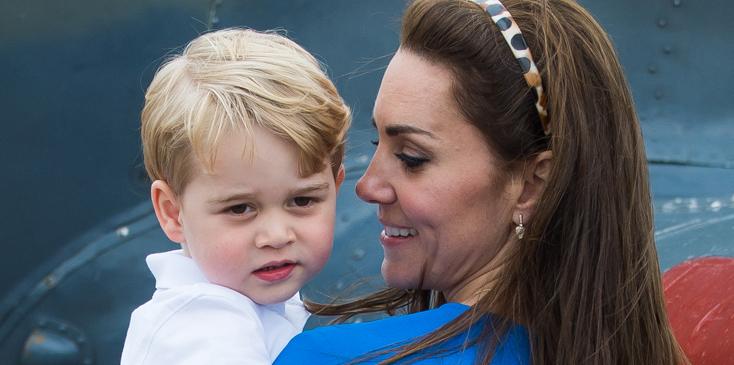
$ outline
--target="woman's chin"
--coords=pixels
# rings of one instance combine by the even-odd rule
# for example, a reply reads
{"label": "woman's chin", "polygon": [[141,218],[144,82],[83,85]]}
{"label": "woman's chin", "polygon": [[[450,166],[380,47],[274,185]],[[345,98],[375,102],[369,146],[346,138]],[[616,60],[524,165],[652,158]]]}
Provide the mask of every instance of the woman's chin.
{"label": "woman's chin", "polygon": [[384,280],[389,287],[400,289],[416,289],[420,284],[420,265],[415,265],[401,264],[387,260],[383,260],[381,268],[381,273]]}

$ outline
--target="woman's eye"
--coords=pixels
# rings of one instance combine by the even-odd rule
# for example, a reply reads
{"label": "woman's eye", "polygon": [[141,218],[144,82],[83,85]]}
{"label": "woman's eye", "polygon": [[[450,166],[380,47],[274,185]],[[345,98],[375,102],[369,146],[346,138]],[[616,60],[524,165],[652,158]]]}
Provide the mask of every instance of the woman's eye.
{"label": "woman's eye", "polygon": [[429,161],[429,159],[421,157],[412,156],[407,154],[401,153],[396,153],[395,156],[402,161],[406,168],[411,169],[415,169],[421,167],[425,163]]}
{"label": "woman's eye", "polygon": [[229,212],[236,215],[242,215],[246,213],[248,213],[253,210],[252,207],[246,204],[239,204],[229,208]]}
{"label": "woman's eye", "polygon": [[293,204],[298,207],[307,207],[315,203],[315,199],[311,197],[295,197],[293,200]]}

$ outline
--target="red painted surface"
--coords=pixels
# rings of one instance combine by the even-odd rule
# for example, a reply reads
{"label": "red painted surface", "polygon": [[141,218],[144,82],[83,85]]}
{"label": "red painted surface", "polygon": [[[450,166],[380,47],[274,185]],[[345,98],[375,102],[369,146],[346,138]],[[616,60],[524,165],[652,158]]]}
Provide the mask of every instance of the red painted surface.
{"label": "red painted surface", "polygon": [[663,277],[667,309],[675,335],[693,365],[734,365],[734,258],[707,257],[684,262],[667,271]]}

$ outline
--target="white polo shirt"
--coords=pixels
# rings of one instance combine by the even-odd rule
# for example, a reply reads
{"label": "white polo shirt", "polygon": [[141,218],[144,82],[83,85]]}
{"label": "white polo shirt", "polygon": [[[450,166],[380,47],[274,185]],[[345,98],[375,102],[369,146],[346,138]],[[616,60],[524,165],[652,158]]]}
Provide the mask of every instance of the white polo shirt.
{"label": "white polo shirt", "polygon": [[183,254],[182,249],[149,255],[146,261],[156,280],[156,290],[151,300],[136,309],[132,314],[121,359],[121,365],[192,365],[233,364],[271,364],[292,337],[301,332],[309,314],[304,308],[298,293],[285,302],[269,305],[259,305],[247,297],[231,289],[208,282],[193,260]]}

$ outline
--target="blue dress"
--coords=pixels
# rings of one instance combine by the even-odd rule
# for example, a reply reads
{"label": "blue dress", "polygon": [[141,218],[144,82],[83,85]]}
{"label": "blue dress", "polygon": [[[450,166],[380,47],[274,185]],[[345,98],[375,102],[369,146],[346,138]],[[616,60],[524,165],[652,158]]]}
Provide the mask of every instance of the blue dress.
{"label": "blue dress", "polygon": [[[411,314],[396,316],[370,322],[326,326],[303,332],[292,339],[276,360],[274,365],[305,364],[344,364],[368,354],[388,348],[394,344],[406,342],[430,333],[465,312],[470,307],[457,303],[446,303],[438,308]],[[530,365],[528,334],[524,328],[516,325],[509,330],[502,342],[497,348],[491,364],[496,365],[523,364]],[[475,363],[477,352],[476,345],[463,350],[434,355],[429,358],[420,360],[412,363],[425,365],[432,364],[471,365]],[[377,357],[369,358],[359,364],[375,364],[390,356],[384,354]],[[448,348],[462,344],[466,336],[460,336],[445,343]]]}

